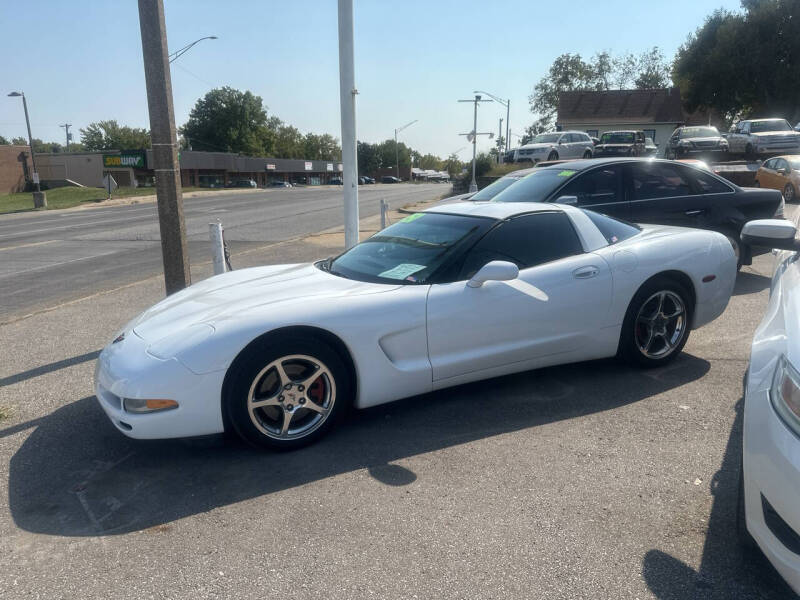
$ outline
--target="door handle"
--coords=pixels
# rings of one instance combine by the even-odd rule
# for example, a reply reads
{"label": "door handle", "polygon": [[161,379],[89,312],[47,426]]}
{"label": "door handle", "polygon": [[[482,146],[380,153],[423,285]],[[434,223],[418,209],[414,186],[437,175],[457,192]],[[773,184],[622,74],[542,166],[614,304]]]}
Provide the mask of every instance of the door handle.
{"label": "door handle", "polygon": [[594,266],[586,266],[573,270],[573,276],[578,279],[586,279],[594,277],[599,274],[599,269]]}
{"label": "door handle", "polygon": [[685,211],[685,215],[690,216],[694,216],[699,215],[705,212],[705,210],[704,209],[701,209],[697,210],[687,210]]}

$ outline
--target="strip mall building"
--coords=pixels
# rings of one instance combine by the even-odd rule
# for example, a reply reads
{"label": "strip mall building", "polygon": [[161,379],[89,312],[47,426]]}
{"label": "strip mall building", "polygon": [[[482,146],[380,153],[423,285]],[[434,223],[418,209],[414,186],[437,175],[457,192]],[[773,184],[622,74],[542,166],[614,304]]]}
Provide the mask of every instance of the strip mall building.
{"label": "strip mall building", "polygon": [[[224,187],[239,180],[254,180],[258,186],[267,186],[277,181],[310,185],[322,185],[341,177],[342,166],[341,162],[300,159],[282,159],[251,157],[228,153],[182,150],[180,154],[181,179],[183,187]],[[137,151],[47,154],[36,154],[37,167],[42,181],[50,187],[62,185],[69,180],[85,186],[102,187],[104,175],[110,174],[119,186],[154,186],[154,173],[152,169],[152,152],[148,150]]]}

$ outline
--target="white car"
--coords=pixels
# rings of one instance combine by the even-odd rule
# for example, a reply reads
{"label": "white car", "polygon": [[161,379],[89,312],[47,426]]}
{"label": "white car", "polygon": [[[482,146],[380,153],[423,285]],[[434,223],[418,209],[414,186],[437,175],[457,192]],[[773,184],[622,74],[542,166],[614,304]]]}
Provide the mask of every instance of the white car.
{"label": "white car", "polygon": [[592,158],[594,149],[594,144],[588,134],[578,131],[567,131],[539,134],[529,143],[517,149],[514,156],[514,162],[532,162],[536,163],[548,160]]}
{"label": "white car", "polygon": [[321,436],[351,405],[362,408],[473,381],[546,366],[619,355],[641,366],[659,366],[677,356],[691,331],[718,317],[728,305],[737,265],[731,243],[720,233],[663,226],[636,226],[564,204],[467,202],[440,206],[410,215],[337,257],[315,263],[252,268],[212,277],[164,299],[125,326],[98,357],[95,381],[96,396],[115,427],[134,439],[197,436],[232,430],[254,445],[282,448],[301,446]]}
{"label": "white car", "polygon": [[740,482],[738,518],[740,535],[746,546],[758,546],[793,589],[800,594],[800,456],[800,324],[800,264],[796,261],[800,244],[796,239],[796,225],[787,220],[760,220],[747,223],[742,232],[742,238],[761,245],[778,249],[777,268],[773,277],[769,302],[764,318],[755,332],[745,383],[743,457]]}

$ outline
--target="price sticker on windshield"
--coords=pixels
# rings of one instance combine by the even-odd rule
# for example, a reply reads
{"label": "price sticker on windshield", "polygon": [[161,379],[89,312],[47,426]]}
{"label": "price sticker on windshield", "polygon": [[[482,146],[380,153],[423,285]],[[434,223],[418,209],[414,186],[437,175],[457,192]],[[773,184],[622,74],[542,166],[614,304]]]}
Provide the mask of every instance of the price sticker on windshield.
{"label": "price sticker on windshield", "polygon": [[569,177],[575,174],[577,172],[573,170],[563,170],[558,173],[559,178],[560,177]]}
{"label": "price sticker on windshield", "polygon": [[405,279],[417,272],[423,270],[426,266],[417,264],[403,263],[388,270],[380,273],[379,277],[394,279]]}
{"label": "price sticker on windshield", "polygon": [[425,213],[416,213],[409,215],[404,218],[400,220],[400,222],[405,223],[409,223],[414,221],[424,216]]}

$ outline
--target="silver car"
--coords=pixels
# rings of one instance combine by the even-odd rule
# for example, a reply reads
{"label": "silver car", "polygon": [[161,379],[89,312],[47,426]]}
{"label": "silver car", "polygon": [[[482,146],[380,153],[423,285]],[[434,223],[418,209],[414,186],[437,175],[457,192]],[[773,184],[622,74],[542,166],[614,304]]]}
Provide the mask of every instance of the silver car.
{"label": "silver car", "polygon": [[590,137],[585,132],[575,131],[545,133],[537,135],[531,142],[515,150],[514,162],[531,162],[536,163],[547,160],[592,158],[594,145]]}

